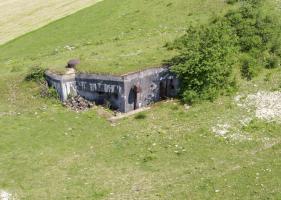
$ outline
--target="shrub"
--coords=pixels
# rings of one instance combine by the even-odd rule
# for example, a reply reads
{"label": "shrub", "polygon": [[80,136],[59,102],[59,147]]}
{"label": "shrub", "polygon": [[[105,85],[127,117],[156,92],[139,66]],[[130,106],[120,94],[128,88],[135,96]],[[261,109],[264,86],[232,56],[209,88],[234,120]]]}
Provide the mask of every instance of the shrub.
{"label": "shrub", "polygon": [[275,55],[270,55],[270,56],[267,60],[266,67],[269,68],[276,68],[280,66],[280,57]]}
{"label": "shrub", "polygon": [[177,74],[180,79],[182,84],[181,91],[182,98],[185,102],[192,103],[201,100],[213,100],[225,89],[229,87],[232,80],[232,65],[234,61],[233,56],[237,50],[234,47],[235,37],[232,36],[230,27],[222,19],[216,19],[210,26],[202,26],[195,28],[190,26],[186,33],[186,34],[171,44],[166,45],[170,49],[177,49],[180,54],[168,62],[172,67],[172,71]]}
{"label": "shrub", "polygon": [[46,79],[44,79],[45,73],[46,70],[42,68],[37,66],[38,67],[34,67],[30,69],[25,78],[26,81],[33,81],[38,82],[42,82]]}
{"label": "shrub", "polygon": [[257,75],[260,70],[256,61],[257,60],[252,57],[247,55],[244,55],[243,59],[242,57],[241,73],[242,77],[248,80],[250,80]]}
{"label": "shrub", "polygon": [[[263,7],[264,2],[260,0],[240,0],[241,3],[239,8],[231,11],[226,14],[225,18],[232,28],[234,33],[238,36],[237,45],[243,55],[247,54],[248,58],[246,59],[242,57],[242,67],[241,71],[243,76],[250,80],[252,78],[258,74],[259,69],[253,69],[256,67],[262,66],[268,68],[274,68],[280,65],[281,50],[280,49],[280,36],[281,32],[280,25],[280,21],[278,17],[274,15],[274,11],[269,15],[264,11]],[[257,59],[254,62],[252,58]]]}
{"label": "shrub", "polygon": [[172,43],[165,45],[169,49],[177,49],[179,54],[168,62],[172,67],[173,72],[176,73],[181,80],[182,85],[181,90],[181,96],[184,102],[192,103],[201,100],[214,100],[218,95],[235,91],[237,87],[232,71],[234,62],[234,57],[241,61],[241,76],[249,81],[258,74],[262,67],[272,68],[280,66],[281,50],[281,38],[280,19],[272,12],[269,16],[264,9],[264,1],[260,0],[227,0],[226,2],[230,4],[239,3],[234,10],[229,11],[224,17],[215,19],[205,26],[196,27],[189,27],[185,35],[176,40]]}

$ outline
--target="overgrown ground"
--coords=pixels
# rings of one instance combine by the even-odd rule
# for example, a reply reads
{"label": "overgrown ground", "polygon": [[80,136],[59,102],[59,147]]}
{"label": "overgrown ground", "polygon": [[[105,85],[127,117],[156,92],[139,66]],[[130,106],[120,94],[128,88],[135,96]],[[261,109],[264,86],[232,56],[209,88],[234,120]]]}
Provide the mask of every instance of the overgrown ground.
{"label": "overgrown ground", "polygon": [[34,1],[28,0],[8,0],[10,1],[0,0],[0,7],[1,11],[0,16],[0,44],[6,43],[10,40],[20,36],[24,34],[39,28],[53,21],[65,16],[73,13],[81,9],[94,4],[97,0],[82,0],[78,1],[68,0],[59,0],[61,1],[53,0],[38,0]]}
{"label": "overgrown ground", "polygon": [[[100,115],[96,109],[80,113],[69,111],[62,107],[60,103],[54,100],[41,98],[37,84],[23,81],[25,70],[42,59],[42,63],[47,62],[47,58],[59,58],[60,54],[63,60],[72,55],[73,51],[66,51],[50,57],[39,56],[45,49],[32,44],[25,55],[19,44],[26,44],[28,35],[1,48],[1,56],[12,57],[9,61],[1,62],[0,89],[1,96],[0,101],[0,196],[7,193],[19,200],[56,199],[169,199],[281,199],[281,133],[281,116],[276,116],[270,120],[256,117],[256,107],[246,104],[249,96],[261,91],[280,93],[281,87],[281,69],[264,70],[259,76],[252,81],[238,80],[240,88],[236,95],[228,97],[222,97],[214,102],[205,102],[194,105],[188,109],[176,100],[158,103],[150,110],[138,115],[123,119],[113,124]],[[109,48],[106,52],[106,43],[94,48],[104,48],[104,52],[108,56],[117,54],[117,50]],[[269,109],[278,108],[279,104],[271,106],[269,98]],[[34,33],[38,37],[43,33],[39,31]],[[46,47],[46,51],[53,49],[51,45]],[[54,39],[54,43],[59,42],[61,38]],[[163,1],[148,1],[156,4]],[[123,62],[131,63],[134,59]],[[136,57],[140,59],[147,59],[144,57]],[[29,57],[34,53],[34,58]],[[22,59],[23,63],[18,62]]]}

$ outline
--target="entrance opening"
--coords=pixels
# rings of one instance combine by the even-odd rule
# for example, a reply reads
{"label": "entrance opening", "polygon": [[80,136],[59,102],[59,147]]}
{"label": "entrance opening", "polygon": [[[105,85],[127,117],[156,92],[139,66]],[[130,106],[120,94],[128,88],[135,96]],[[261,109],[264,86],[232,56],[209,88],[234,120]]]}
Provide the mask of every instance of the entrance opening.
{"label": "entrance opening", "polygon": [[129,104],[133,104],[134,108],[135,111],[138,107],[137,104],[138,103],[137,100],[137,96],[138,90],[137,86],[133,86],[135,87],[132,87],[129,94],[129,98],[128,100]]}
{"label": "entrance opening", "polygon": [[166,99],[167,97],[167,81],[161,81],[160,84],[160,99]]}

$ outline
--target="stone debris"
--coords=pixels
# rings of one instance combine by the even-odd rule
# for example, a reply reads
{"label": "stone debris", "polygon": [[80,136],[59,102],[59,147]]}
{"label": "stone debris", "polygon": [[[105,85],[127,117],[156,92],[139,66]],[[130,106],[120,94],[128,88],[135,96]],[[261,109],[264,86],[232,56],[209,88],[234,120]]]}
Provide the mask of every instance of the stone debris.
{"label": "stone debris", "polygon": [[218,124],[214,127],[212,127],[212,131],[217,135],[220,136],[224,136],[229,132],[230,126],[229,124]]}
{"label": "stone debris", "polygon": [[255,94],[250,95],[246,98],[245,103],[246,105],[251,106],[255,108],[255,116],[260,119],[262,119],[268,121],[275,121],[279,119],[280,121],[281,117],[281,92],[275,91],[277,92],[268,92],[262,91]]}
{"label": "stone debris", "polygon": [[235,141],[244,141],[248,140],[248,141],[252,140],[252,137],[248,134],[240,130],[240,127],[234,127],[227,123],[223,123],[225,124],[216,124],[216,126],[212,127],[212,131],[216,136],[221,137],[225,139],[229,139]]}
{"label": "stone debris", "polygon": [[187,112],[191,107],[191,106],[187,104],[184,104],[184,108]]}
{"label": "stone debris", "polygon": [[72,51],[76,48],[73,46],[68,45],[64,46],[64,50],[65,49],[69,51]]}
{"label": "stone debris", "polygon": [[260,91],[258,92],[253,94],[247,95],[241,96],[243,95],[239,95],[234,98],[235,103],[240,107],[247,111],[249,113],[253,113],[257,118],[268,121],[281,121],[281,92],[279,91],[272,92],[264,91]]}
{"label": "stone debris", "polygon": [[242,126],[246,126],[250,124],[250,122],[254,119],[251,117],[245,117],[240,120],[239,121]]}
{"label": "stone debris", "polygon": [[12,200],[12,194],[8,193],[7,191],[1,190],[0,191],[0,200]]}
{"label": "stone debris", "polygon": [[95,104],[94,103],[87,100],[80,96],[74,96],[76,97],[72,97],[65,101],[63,103],[64,106],[70,108],[70,109],[78,112],[79,111],[84,111],[89,109],[95,106]]}

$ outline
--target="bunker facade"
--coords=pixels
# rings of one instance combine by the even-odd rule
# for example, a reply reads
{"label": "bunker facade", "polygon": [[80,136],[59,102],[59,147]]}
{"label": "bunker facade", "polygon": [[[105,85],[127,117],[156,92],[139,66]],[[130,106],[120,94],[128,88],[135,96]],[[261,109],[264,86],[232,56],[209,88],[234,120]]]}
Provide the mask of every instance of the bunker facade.
{"label": "bunker facade", "polygon": [[98,105],[105,105],[114,110],[122,112],[128,112],[151,104],[167,97],[175,97],[179,91],[179,79],[166,67],[155,68],[147,69],[142,71],[119,76],[89,74],[71,73],[63,75],[58,75],[48,71],[46,73],[46,78],[48,85],[55,88],[59,94],[62,101],[66,101],[69,96],[74,96],[79,95],[88,100],[93,101]]}

